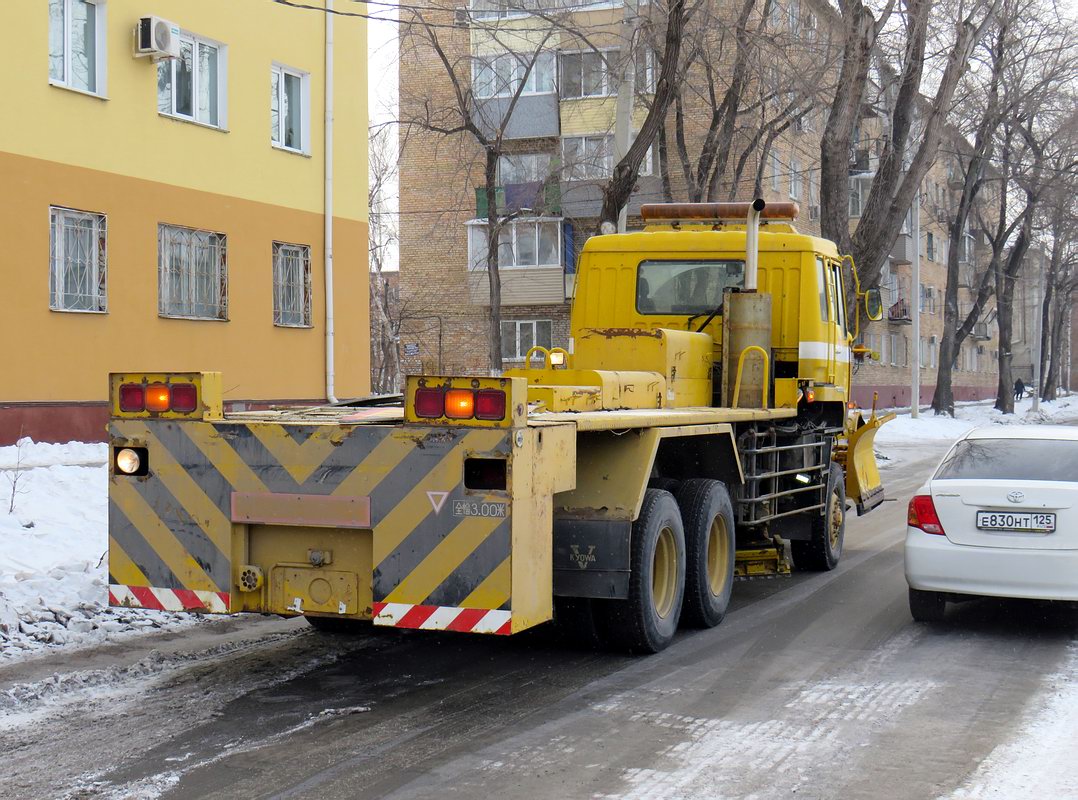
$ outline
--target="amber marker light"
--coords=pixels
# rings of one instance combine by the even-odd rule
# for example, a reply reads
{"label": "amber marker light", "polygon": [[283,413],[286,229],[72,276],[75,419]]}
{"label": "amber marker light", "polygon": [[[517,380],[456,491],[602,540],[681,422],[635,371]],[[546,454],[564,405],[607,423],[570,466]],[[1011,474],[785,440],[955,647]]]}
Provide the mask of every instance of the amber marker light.
{"label": "amber marker light", "polygon": [[168,386],[164,384],[151,384],[145,388],[145,409],[152,412],[164,412],[170,410],[170,392]]}
{"label": "amber marker light", "polygon": [[475,406],[475,392],[470,389],[451,389],[445,392],[445,417],[453,419],[469,419],[474,416]]}

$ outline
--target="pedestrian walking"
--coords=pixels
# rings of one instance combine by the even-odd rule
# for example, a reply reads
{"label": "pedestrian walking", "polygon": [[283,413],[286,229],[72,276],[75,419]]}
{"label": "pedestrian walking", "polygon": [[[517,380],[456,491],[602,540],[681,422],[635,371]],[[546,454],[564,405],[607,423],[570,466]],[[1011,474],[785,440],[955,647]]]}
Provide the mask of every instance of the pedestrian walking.
{"label": "pedestrian walking", "polygon": [[1014,385],[1014,399],[1017,400],[1021,399],[1025,392],[1025,386],[1021,378],[1017,378]]}

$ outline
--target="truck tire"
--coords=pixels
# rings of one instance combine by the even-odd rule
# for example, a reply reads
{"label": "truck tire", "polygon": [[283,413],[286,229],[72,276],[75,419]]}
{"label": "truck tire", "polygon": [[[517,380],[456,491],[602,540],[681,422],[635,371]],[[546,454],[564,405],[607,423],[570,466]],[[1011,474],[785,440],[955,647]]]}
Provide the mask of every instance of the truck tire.
{"label": "truck tire", "polygon": [[669,492],[676,497],[681,486],[681,481],[673,478],[663,477],[649,479],[648,488],[658,489]]}
{"label": "truck tire", "polygon": [[667,648],[677,631],[683,600],[685,581],[685,541],[681,515],[676,501],[669,492],[647,488],[639,517],[631,529],[629,595],[625,600],[593,600],[593,612],[602,640],[613,649],[641,653],[655,653]]}
{"label": "truck tire", "polygon": [[686,575],[685,596],[681,620],[684,627],[710,628],[718,625],[726,614],[732,593],[736,553],[734,516],[731,499],[725,485],[718,481],[705,479],[693,479],[684,482],[677,496],[684,526],[686,549]]}
{"label": "truck tire", "polygon": [[938,592],[917,590],[910,587],[909,592],[909,606],[912,618],[917,621],[933,623],[943,621],[946,607],[946,598]]}
{"label": "truck tire", "polygon": [[810,540],[792,540],[790,544],[795,564],[798,569],[806,571],[829,571],[835,568],[839,562],[842,552],[844,540],[846,507],[845,484],[843,471],[836,463],[830,463],[824,509],[812,519],[811,536]]}
{"label": "truck tire", "polygon": [[304,616],[305,619],[312,628],[321,633],[340,635],[353,635],[369,631],[373,627],[369,622],[347,618],[315,616]]}

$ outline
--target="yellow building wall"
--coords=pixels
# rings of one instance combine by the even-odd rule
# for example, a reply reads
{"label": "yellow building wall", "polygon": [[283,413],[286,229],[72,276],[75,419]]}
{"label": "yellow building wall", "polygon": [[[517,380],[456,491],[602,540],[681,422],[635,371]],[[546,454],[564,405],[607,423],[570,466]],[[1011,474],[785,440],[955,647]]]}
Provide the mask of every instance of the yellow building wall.
{"label": "yellow building wall", "polygon": [[[107,100],[49,84],[47,1],[9,0],[0,4],[0,62],[6,63],[5,104],[11,113],[0,127],[0,211],[6,243],[0,254],[0,296],[6,301],[0,329],[5,352],[0,380],[0,401],[104,401],[109,370],[222,370],[227,400],[319,399],[325,396],[325,316],[323,271],[325,14],[250,0],[107,0]],[[366,30],[361,18],[335,19],[334,243],[337,394],[345,398],[369,391],[369,312],[367,258],[367,109]],[[133,58],[133,29],[140,15],[158,14],[190,32],[227,45],[227,120],[224,131],[158,114],[155,67],[149,58]],[[157,226],[161,222],[227,234],[229,321],[158,318]],[[108,314],[49,311],[49,209],[54,204],[108,215]],[[311,246],[313,329],[280,328],[273,325],[271,248],[274,240]],[[310,73],[310,156],[274,149],[270,141],[270,68],[276,62]]]}

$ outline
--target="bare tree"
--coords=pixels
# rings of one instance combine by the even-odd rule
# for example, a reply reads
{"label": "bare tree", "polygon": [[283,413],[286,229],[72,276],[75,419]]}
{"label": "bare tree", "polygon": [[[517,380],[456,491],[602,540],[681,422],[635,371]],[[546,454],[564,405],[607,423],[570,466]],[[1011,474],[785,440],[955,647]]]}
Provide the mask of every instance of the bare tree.
{"label": "bare tree", "polygon": [[[963,259],[974,260],[967,248],[969,224],[986,183],[1000,176],[991,162],[998,147],[998,133],[1003,123],[1025,108],[1037,106],[1058,90],[1059,83],[1074,75],[1072,59],[1060,57],[1067,52],[1065,27],[1049,14],[1030,14],[1028,4],[1012,0],[1004,0],[973,57],[974,66],[963,82],[963,95],[957,102],[949,137],[953,151],[949,158],[954,179],[961,183],[957,203],[949,223],[948,271],[944,300],[944,324],[940,344],[939,369],[931,408],[938,414],[954,414],[952,373],[963,343],[972,331],[996,286],[989,277],[997,272],[1002,249],[994,248],[991,267],[969,282],[978,289],[969,312],[959,318],[958,295]],[[1000,232],[1001,243],[1010,241],[1009,219]]]}
{"label": "bare tree", "polygon": [[[403,57],[425,60],[434,59],[446,81],[447,87],[416,86],[400,94],[402,136],[416,130],[447,137],[462,137],[474,143],[481,153],[481,170],[487,213],[486,242],[486,263],[489,286],[489,368],[496,372],[502,370],[501,321],[501,287],[499,241],[502,228],[514,217],[499,212],[497,187],[499,159],[507,153],[507,133],[519,100],[531,80],[540,59],[549,57],[548,41],[566,23],[550,15],[535,15],[530,23],[505,24],[497,18],[487,19],[469,15],[465,25],[458,24],[457,11],[468,13],[466,9],[451,2],[441,5],[402,7],[400,33]],[[489,60],[473,56],[472,36],[482,37],[487,49],[498,54]],[[498,98],[497,102],[483,102],[476,90],[478,83],[485,87],[484,95]]]}
{"label": "bare tree", "polygon": [[395,128],[390,125],[377,125],[369,130],[369,183],[368,188],[369,234],[370,297],[372,314],[371,339],[372,390],[376,393],[392,393],[400,391],[399,321],[391,284],[391,276],[387,270],[389,260],[399,240],[398,228],[392,207],[392,196],[397,177],[398,149]]}
{"label": "bare tree", "polygon": [[[876,285],[890,250],[926,174],[936,158],[958,85],[978,41],[1001,0],[961,0],[954,8],[942,0],[887,0],[877,16],[860,0],[839,0],[844,37],[839,78],[821,144],[821,228],[824,235],[837,242],[841,251],[853,254],[862,286]],[[848,210],[849,193],[848,176],[849,157],[865,106],[872,103],[872,88],[879,89],[883,134],[876,173],[855,230],[850,234]],[[874,65],[884,59],[897,65],[893,81],[885,77],[876,88],[869,79]],[[946,18],[954,21],[937,29],[930,24]],[[928,96],[924,84],[931,82],[935,88]]]}

